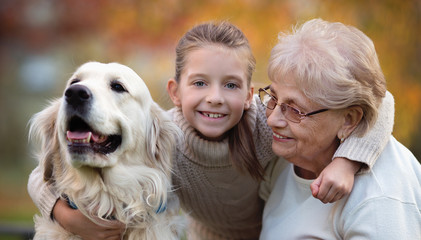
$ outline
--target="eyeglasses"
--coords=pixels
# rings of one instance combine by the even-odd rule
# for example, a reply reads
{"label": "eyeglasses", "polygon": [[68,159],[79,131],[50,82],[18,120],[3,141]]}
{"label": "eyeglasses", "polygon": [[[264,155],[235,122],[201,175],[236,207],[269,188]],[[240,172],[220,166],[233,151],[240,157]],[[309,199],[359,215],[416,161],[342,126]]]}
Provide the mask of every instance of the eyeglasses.
{"label": "eyeglasses", "polygon": [[300,123],[302,119],[303,119],[309,116],[329,110],[330,109],[322,109],[308,113],[307,114],[303,113],[299,110],[285,103],[281,103],[279,104],[277,98],[272,95],[266,91],[270,88],[270,84],[268,87],[262,88],[259,89],[259,96],[262,103],[266,107],[271,110],[274,110],[277,105],[279,105],[283,114],[287,120],[288,120],[295,123]]}

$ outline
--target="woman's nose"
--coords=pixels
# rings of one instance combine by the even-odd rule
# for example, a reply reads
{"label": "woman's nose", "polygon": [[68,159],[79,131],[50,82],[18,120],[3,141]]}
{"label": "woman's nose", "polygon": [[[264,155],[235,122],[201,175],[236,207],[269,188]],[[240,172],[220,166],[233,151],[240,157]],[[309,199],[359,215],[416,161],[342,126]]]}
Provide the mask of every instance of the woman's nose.
{"label": "woman's nose", "polygon": [[287,122],[285,116],[282,111],[280,106],[279,105],[275,105],[277,106],[272,110],[267,109],[266,113],[267,117],[267,124],[271,127],[279,128],[282,127],[286,127],[288,123]]}

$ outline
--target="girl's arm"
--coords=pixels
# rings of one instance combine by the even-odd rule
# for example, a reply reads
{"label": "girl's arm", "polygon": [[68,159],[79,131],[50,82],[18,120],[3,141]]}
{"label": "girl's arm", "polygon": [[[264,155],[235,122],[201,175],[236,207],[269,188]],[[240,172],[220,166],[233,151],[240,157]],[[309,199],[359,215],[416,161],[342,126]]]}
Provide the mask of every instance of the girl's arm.
{"label": "girl's arm", "polygon": [[60,199],[53,185],[48,184],[44,181],[42,167],[37,166],[30,175],[28,182],[28,192],[33,201],[40,211],[44,218],[50,218],[53,220],[58,222],[63,228],[72,233],[81,236],[84,240],[97,239],[120,239],[125,230],[125,225],[117,221],[102,221],[98,219],[98,222],[103,225],[98,225],[85,216],[78,210],[73,209],[69,207],[66,201]]}
{"label": "girl's arm", "polygon": [[385,97],[380,105],[378,118],[374,126],[361,138],[352,134],[346,139],[344,143],[340,145],[333,158],[343,157],[355,161],[360,162],[363,164],[360,172],[363,173],[369,171],[375,163],[378,157],[386,145],[393,130],[395,108],[394,110],[394,99],[391,93],[387,91]]}
{"label": "girl's arm", "polygon": [[59,198],[59,196],[56,192],[54,187],[50,184],[47,184],[44,180],[42,166],[37,166],[32,172],[29,177],[27,189],[30,196],[35,204],[39,210],[42,216],[47,217],[52,217],[52,210],[56,202]]}
{"label": "girl's arm", "polygon": [[394,99],[390,92],[387,92],[380,106],[378,118],[374,126],[361,138],[352,134],[342,143],[334,154],[332,163],[327,166],[316,180],[312,183],[311,188],[313,196],[325,203],[330,202],[334,202],[349,194],[352,189],[354,181],[354,175],[357,173],[365,172],[372,168],[383,149],[386,145],[393,129],[394,119]]}
{"label": "girl's arm", "polygon": [[55,205],[53,212],[54,219],[65,229],[70,232],[74,234],[79,235],[82,239],[87,240],[105,239],[110,240],[120,240],[125,230],[125,226],[124,224],[114,220],[107,221],[99,219],[95,219],[99,224],[93,222],[79,211],[69,207],[68,203],[64,199],[59,199]]}

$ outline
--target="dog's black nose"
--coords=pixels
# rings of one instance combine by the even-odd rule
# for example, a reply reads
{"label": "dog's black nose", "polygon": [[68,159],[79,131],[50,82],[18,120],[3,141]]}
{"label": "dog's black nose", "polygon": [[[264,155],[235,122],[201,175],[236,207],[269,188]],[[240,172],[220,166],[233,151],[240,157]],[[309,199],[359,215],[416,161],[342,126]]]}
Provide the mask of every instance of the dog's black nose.
{"label": "dog's black nose", "polygon": [[74,107],[81,107],[90,101],[92,97],[92,94],[90,90],[86,87],[82,85],[73,85],[68,88],[65,92],[65,98],[68,104]]}

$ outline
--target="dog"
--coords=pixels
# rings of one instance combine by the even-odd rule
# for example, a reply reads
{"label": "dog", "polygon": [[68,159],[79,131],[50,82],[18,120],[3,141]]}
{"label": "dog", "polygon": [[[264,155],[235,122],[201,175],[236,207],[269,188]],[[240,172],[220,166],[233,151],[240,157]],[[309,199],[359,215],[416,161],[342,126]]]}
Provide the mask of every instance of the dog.
{"label": "dog", "polygon": [[[37,156],[39,167],[43,168],[44,180],[49,184],[53,184],[57,192],[67,200],[70,206],[76,208],[93,221],[97,218],[104,220],[118,220],[126,225],[126,230],[123,238],[129,240],[148,239],[177,239],[181,229],[177,223],[178,207],[169,207],[168,196],[175,194],[171,190],[171,158],[177,140],[181,134],[179,129],[152,98],[143,80],[129,67],[116,63],[88,62],[79,67],[68,81],[63,96],[51,102],[48,107],[33,116],[30,122],[30,139],[37,138],[41,146]],[[81,238],[68,232],[48,216],[35,215],[34,219],[35,223],[35,239],[79,239]]]}

